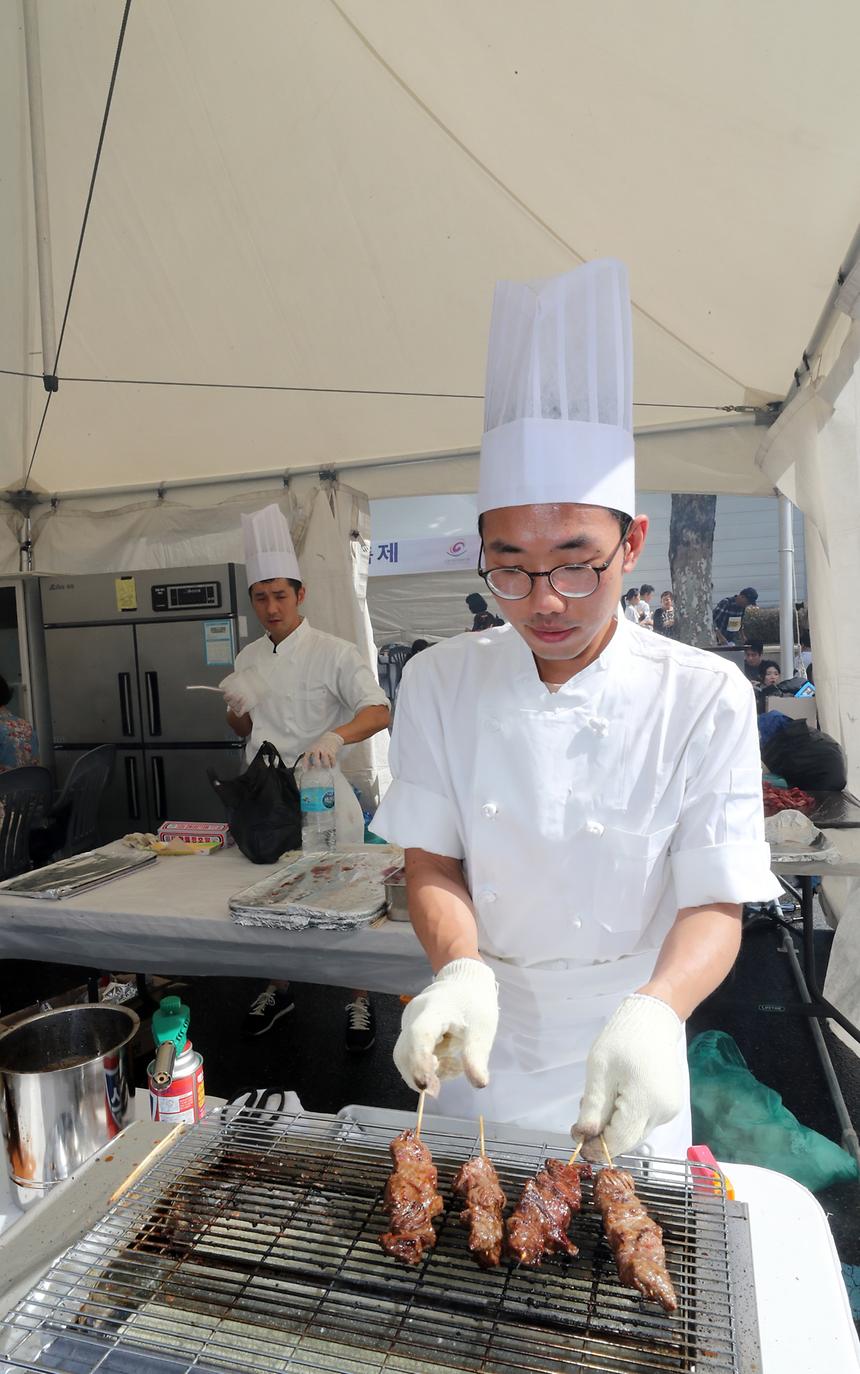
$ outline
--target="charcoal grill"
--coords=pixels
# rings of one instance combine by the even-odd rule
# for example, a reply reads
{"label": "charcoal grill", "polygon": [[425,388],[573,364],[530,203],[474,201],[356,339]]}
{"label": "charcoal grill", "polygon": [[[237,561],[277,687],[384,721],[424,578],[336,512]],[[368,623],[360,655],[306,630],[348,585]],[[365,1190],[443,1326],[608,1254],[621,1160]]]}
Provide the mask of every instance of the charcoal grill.
{"label": "charcoal grill", "polygon": [[[382,1254],[376,1236],[388,1226],[381,1198],[389,1167],[390,1123],[349,1123],[314,1114],[256,1113],[246,1108],[218,1113],[180,1138],[47,1273],[0,1324],[0,1358],[13,1368],[67,1374],[273,1374],[282,1371],[337,1371],[341,1374],[449,1374],[453,1370],[490,1374],[660,1374],[738,1374],[753,1367],[741,1354],[733,1284],[737,1279],[725,1195],[696,1191],[689,1166],[678,1161],[628,1160],[639,1194],[661,1226],[680,1308],[671,1317],[620,1285],[586,1184],[582,1210],[570,1229],[581,1251],[575,1259],[552,1259],[537,1271],[510,1265],[482,1272],[471,1258],[449,1186],[456,1167],[479,1148],[474,1136],[423,1127],[422,1137],[434,1153],[446,1206],[438,1224],[438,1245],[412,1270]],[[488,1139],[488,1146],[510,1201],[547,1156],[564,1157],[550,1146]]]}

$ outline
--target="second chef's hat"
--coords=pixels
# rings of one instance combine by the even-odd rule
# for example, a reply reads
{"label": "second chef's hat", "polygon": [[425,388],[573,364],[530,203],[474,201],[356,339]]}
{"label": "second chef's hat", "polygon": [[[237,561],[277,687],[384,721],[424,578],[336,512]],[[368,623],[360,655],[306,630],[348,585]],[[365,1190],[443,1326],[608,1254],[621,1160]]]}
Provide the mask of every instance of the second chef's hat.
{"label": "second chef's hat", "polygon": [[277,577],[303,581],[287,521],[277,504],[273,504],[250,515],[241,515],[246,569],[249,587],[257,582]]}
{"label": "second chef's hat", "polygon": [[598,259],[555,278],[528,283],[498,282],[494,298],[488,353],[484,427],[480,462],[479,513],[500,507],[554,503],[596,504],[635,514],[634,449],[632,429],[632,329],[627,269],[615,259]]}

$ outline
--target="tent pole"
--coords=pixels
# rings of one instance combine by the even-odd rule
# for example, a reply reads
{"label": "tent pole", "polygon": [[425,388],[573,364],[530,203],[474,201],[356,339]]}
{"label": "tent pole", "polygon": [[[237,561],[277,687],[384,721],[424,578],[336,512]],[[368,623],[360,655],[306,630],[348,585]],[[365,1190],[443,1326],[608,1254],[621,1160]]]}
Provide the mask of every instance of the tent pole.
{"label": "tent pole", "polygon": [[858,226],[832,286],[809,341],[803,353],[801,362],[795,371],[793,381],[782,404],[783,408],[792,400],[816,361],[824,345],[839,312],[835,307],[838,295],[844,282],[860,261],[860,226]]}
{"label": "tent pole", "polygon": [[56,344],[49,210],[46,167],[46,153],[37,0],[23,0],[24,37],[34,197],[34,206],[41,324],[42,370],[46,391],[55,390]]}
{"label": "tent pole", "polygon": [[794,676],[794,561],[793,506],[789,499],[780,492],[778,496],[779,529],[780,609],[779,625],[781,670],[783,679]]}

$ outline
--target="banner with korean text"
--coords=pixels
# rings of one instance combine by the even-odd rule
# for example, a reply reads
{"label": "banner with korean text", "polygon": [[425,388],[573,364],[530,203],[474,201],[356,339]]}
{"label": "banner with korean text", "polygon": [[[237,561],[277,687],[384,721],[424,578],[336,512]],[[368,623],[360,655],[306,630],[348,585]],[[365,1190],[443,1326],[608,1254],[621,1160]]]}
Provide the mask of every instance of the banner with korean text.
{"label": "banner with korean text", "polygon": [[476,536],[436,537],[417,539],[373,541],[370,554],[369,577],[411,573],[467,570],[476,568],[480,549],[480,538]]}

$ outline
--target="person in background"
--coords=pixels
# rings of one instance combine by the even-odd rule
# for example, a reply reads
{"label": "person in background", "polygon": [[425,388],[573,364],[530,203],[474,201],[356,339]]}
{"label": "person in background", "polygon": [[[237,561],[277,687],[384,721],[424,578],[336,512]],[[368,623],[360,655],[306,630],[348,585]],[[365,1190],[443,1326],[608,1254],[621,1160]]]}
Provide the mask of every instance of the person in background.
{"label": "person in background", "polygon": [[0,773],[23,766],[38,765],[38,742],[35,729],[24,719],[11,712],[8,707],[13,695],[13,690],[4,678],[0,675]]}
{"label": "person in background", "polygon": [[425,639],[417,639],[412,642],[411,650],[406,662],[410,661],[418,654],[431,646],[430,642]]}
{"label": "person in background", "polygon": [[662,593],[660,599],[660,605],[654,612],[653,620],[655,632],[669,638],[677,640],[679,635],[675,614],[673,593],[667,590]]}
{"label": "person in background", "polygon": [[749,605],[756,605],[759,593],[753,587],[746,587],[734,596],[723,598],[713,610],[713,622],[718,645],[739,644],[744,641],[743,628],[744,612]]}
{"label": "person in background", "polygon": [[755,684],[761,684],[761,669],[763,658],[763,642],[759,640],[748,640],[744,649],[744,658],[743,669],[746,677]]}
{"label": "person in background", "polygon": [[654,587],[649,584],[642,584],[640,587],[640,611],[644,611],[640,618],[640,624],[643,628],[650,629],[654,629],[654,623],[651,603],[654,593]]}
{"label": "person in background", "polygon": [[[387,698],[355,644],[315,630],[299,612],[306,593],[286,520],[276,504],[242,518],[246,569],[252,608],[265,633],[237,653],[234,671],[218,684],[225,696],[228,724],[246,742],[245,757],[249,766],[265,740],[273,743],[289,767],[301,755],[303,767],[321,767],[333,771],[337,841],[341,847],[364,843],[364,824],[361,807],[337,762],[342,750],[387,728],[391,716]],[[289,982],[273,980],[265,984],[254,999],[245,1020],[244,1033],[254,1037],[265,1033],[295,1008]],[[346,1009],[345,1046],[356,1053],[370,1048],[375,1040],[375,1016],[367,991],[355,988]]]}
{"label": "person in background", "polygon": [[473,615],[473,622],[468,632],[480,632],[505,624],[501,618],[492,614],[484,597],[480,593],[474,592],[465,597],[467,606]]}
{"label": "person in background", "polygon": [[800,650],[799,659],[802,666],[801,670],[805,673],[808,679],[812,682],[812,655],[810,634],[808,630],[800,632]]}
{"label": "person in background", "polygon": [[625,618],[638,626],[640,620],[639,606],[640,600],[640,595],[639,588],[633,587],[628,590],[623,599],[625,608]]}
{"label": "person in background", "polygon": [[767,710],[767,699],[772,696],[779,695],[778,685],[782,677],[780,665],[776,661],[762,659],[759,669],[759,674],[756,689],[757,707],[760,715]]}

